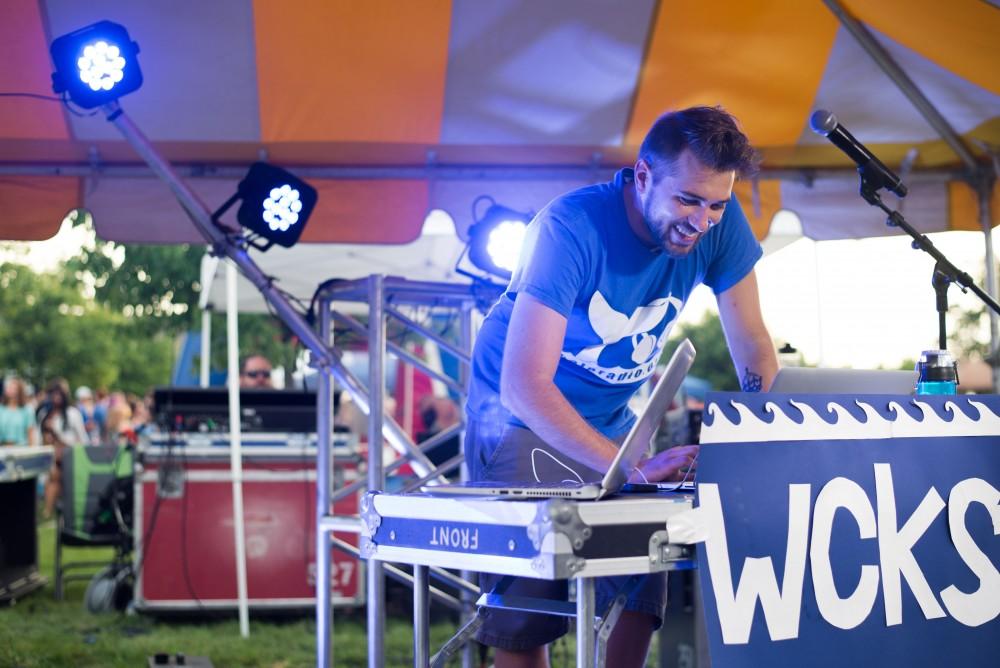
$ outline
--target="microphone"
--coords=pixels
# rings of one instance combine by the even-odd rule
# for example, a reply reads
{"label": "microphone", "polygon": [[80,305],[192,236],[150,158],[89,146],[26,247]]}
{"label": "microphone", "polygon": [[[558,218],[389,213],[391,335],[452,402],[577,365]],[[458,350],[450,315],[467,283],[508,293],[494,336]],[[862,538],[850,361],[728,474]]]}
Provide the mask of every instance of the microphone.
{"label": "microphone", "polygon": [[900,197],[906,197],[907,189],[901,179],[876,158],[864,145],[853,137],[838,121],[835,115],[831,112],[821,109],[813,113],[810,120],[811,129],[816,133],[826,137],[856,163],[864,179],[874,180],[877,188],[883,187]]}

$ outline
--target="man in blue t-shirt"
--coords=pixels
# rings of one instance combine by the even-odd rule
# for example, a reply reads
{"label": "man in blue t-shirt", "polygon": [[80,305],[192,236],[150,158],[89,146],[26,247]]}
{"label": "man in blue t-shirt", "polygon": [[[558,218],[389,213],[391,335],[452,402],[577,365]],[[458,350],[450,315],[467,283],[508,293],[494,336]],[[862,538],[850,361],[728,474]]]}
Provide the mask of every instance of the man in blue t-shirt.
{"label": "man in blue t-shirt", "polygon": [[[600,480],[635,417],[626,404],[653,372],[668,335],[691,291],[702,282],[713,289],[737,374],[745,391],[768,389],[778,367],[775,352],[761,315],[754,266],[762,252],[732,191],[735,177],[751,175],[756,167],[755,153],[732,117],[720,108],[696,107],[666,114],[658,119],[644,139],[634,168],[620,170],[612,181],[570,192],[547,205],[530,224],[522,253],[507,290],[488,315],[477,338],[467,413],[466,458],[472,480]],[[496,648],[496,665],[547,665],[546,645],[568,630],[563,617],[487,609],[477,639]],[[665,605],[665,580],[662,573],[648,576],[631,596],[609,642],[608,654],[619,666],[643,665],[653,630],[661,624]],[[642,461],[634,475],[636,480],[674,480],[694,467],[698,446],[677,446]],[[511,595],[565,597],[566,583],[522,578],[506,592]],[[597,586],[597,610],[603,610],[612,600],[622,579],[608,578]],[[480,585],[490,589],[496,577],[484,575]]]}

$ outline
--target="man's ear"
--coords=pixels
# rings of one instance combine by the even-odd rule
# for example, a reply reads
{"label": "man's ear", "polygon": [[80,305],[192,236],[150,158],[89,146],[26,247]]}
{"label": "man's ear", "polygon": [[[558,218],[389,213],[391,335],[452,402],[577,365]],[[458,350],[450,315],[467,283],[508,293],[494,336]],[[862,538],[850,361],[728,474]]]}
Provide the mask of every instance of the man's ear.
{"label": "man's ear", "polygon": [[650,168],[646,160],[639,158],[635,164],[634,169],[634,181],[636,189],[639,193],[643,193],[650,187],[652,180],[652,176]]}

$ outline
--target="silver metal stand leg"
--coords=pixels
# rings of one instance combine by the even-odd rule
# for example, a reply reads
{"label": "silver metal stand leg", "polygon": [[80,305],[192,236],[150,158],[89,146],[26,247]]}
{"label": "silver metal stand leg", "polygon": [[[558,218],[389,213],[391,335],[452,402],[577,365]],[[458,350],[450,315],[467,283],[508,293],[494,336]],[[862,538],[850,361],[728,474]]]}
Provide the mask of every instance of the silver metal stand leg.
{"label": "silver metal stand leg", "polygon": [[619,594],[616,598],[611,608],[605,616],[596,633],[597,638],[596,659],[598,668],[603,668],[606,664],[606,657],[608,640],[614,628],[624,609],[628,597],[624,594]]}
{"label": "silver metal stand leg", "polygon": [[414,667],[419,668],[428,668],[429,664],[429,596],[428,567],[421,565],[414,565],[413,572],[414,609],[413,613],[414,627]]}
{"label": "silver metal stand leg", "polygon": [[[472,639],[475,634],[482,625],[484,620],[477,612],[472,618],[461,627],[457,633],[442,646],[438,653],[433,656],[431,660],[431,668],[444,668],[451,657],[461,648],[467,650],[472,644]],[[463,651],[463,662],[468,654],[471,657],[469,652]]]}
{"label": "silver metal stand leg", "polygon": [[606,664],[606,657],[608,641],[623,611],[628,599],[640,584],[642,577],[637,575],[632,577],[623,584],[611,606],[605,613],[596,633],[597,638],[596,655],[597,668],[603,668]]}
{"label": "silver metal stand leg", "polygon": [[[317,668],[328,668],[333,665],[332,645],[331,562],[330,534],[326,531],[322,521],[331,511],[331,472],[333,468],[331,435],[332,431],[332,378],[325,370],[320,370],[317,388],[317,473],[316,486],[316,600]],[[326,299],[320,301],[320,335],[324,343],[330,343],[331,326],[330,305]]]}
{"label": "silver metal stand leg", "polygon": [[[473,349],[474,329],[473,325],[474,307],[470,304],[466,304],[463,308],[461,314],[461,348],[471,358]],[[468,620],[456,637],[469,628],[474,626],[472,633],[483,623],[475,606],[476,595],[464,590],[461,596],[463,603],[462,618]],[[476,643],[471,642],[471,632],[466,639],[462,651],[462,668],[474,668],[476,661],[474,654]],[[460,380],[463,387],[468,388],[470,374],[468,365],[460,365]],[[476,582],[476,576],[472,571],[463,570],[460,577],[471,582]],[[460,479],[464,481],[468,479],[468,473],[467,466],[462,463]],[[460,436],[460,448],[464,458],[465,448],[465,434],[464,429]],[[443,647],[440,653],[444,653]]]}
{"label": "silver metal stand leg", "polygon": [[595,636],[594,629],[595,607],[595,588],[593,578],[576,578],[577,591],[576,640],[577,644],[576,651],[576,664],[578,668],[594,666],[595,652]]}
{"label": "silver metal stand leg", "polygon": [[[467,620],[462,630],[477,622],[476,629],[483,623],[479,617],[475,605],[476,595],[470,591],[462,590],[461,595],[462,604],[461,619]],[[473,668],[476,664],[476,658],[474,654],[477,644],[471,641],[471,634],[463,645],[462,652],[461,668]],[[468,581],[475,581],[476,576],[472,571],[462,570],[461,577]]]}
{"label": "silver metal stand leg", "polygon": [[[380,275],[369,276],[369,381],[368,490],[384,490],[384,476],[382,456],[383,394],[386,330],[384,305],[384,277]],[[382,561],[369,560],[367,571],[367,632],[368,668],[380,668],[384,667],[385,585]]]}

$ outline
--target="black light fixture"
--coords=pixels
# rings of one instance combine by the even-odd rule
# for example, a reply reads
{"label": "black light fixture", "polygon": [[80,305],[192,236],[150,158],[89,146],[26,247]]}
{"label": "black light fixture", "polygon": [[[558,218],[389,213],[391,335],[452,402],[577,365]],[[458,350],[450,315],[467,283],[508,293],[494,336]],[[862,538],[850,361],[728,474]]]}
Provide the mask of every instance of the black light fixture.
{"label": "black light fixture", "polygon": [[[240,225],[252,233],[249,242],[260,250],[266,250],[274,244],[290,248],[298,241],[309,217],[318,200],[317,190],[285,169],[263,162],[257,162],[252,165],[244,178],[239,184],[236,194],[213,214],[213,220],[217,223],[222,214],[238,200],[242,200],[236,215]],[[267,240],[265,244],[254,243],[257,237]]]}
{"label": "black light fixture", "polygon": [[52,42],[50,51],[56,71],[52,74],[53,90],[58,94],[66,94],[78,106],[89,109],[109,103],[141,87],[143,80],[137,57],[139,50],[138,44],[132,40],[124,26],[108,21],[101,21],[60,37]]}
{"label": "black light fixture", "polygon": [[[469,229],[468,255],[470,260],[478,269],[505,280],[509,280],[516,265],[524,239],[527,226],[533,216],[528,213],[520,212],[498,204],[490,196],[481,196],[473,203],[474,222]],[[479,219],[475,219],[476,205],[482,201],[489,201],[490,205]]]}

